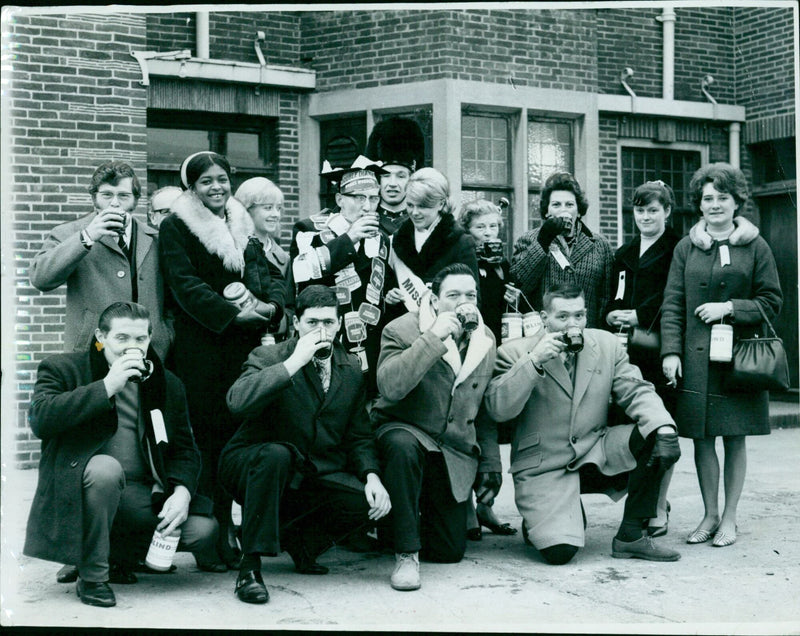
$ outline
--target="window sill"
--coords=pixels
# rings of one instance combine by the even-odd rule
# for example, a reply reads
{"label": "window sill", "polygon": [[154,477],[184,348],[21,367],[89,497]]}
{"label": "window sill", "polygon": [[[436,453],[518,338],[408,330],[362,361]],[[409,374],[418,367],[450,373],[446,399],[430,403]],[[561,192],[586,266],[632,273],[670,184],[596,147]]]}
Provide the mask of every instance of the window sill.
{"label": "window sill", "polygon": [[169,77],[190,80],[217,81],[230,83],[309,91],[314,90],[316,86],[316,75],[314,71],[285,66],[269,65],[223,60],[191,58],[187,51],[164,52],[130,51],[139,63],[142,71],[141,85],[146,86],[150,84],[149,76]]}
{"label": "window sill", "polygon": [[761,185],[753,187],[752,192],[752,196],[771,196],[789,193],[793,193],[797,191],[797,183],[796,179],[771,182]]}

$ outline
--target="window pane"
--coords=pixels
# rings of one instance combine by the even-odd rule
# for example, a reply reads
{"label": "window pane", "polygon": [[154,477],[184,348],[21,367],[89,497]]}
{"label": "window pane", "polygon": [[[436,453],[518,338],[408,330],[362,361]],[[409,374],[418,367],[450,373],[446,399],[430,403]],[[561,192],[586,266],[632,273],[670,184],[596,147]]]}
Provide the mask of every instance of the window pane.
{"label": "window pane", "polygon": [[174,165],[177,170],[184,159],[191,154],[205,150],[210,150],[209,137],[208,131],[200,130],[157,128],[147,128],[148,163]]}
{"label": "window pane", "polygon": [[503,117],[483,115],[462,115],[462,180],[463,184],[480,185],[507,186],[510,177],[509,158],[509,133],[508,120]]}
{"label": "window pane", "polygon": [[571,122],[540,121],[530,120],[528,124],[528,178],[529,188],[540,190],[545,180],[552,174],[556,172],[572,172],[572,145]]}
{"label": "window pane", "polygon": [[239,167],[250,166],[259,166],[263,165],[263,161],[260,155],[260,136],[256,133],[250,133],[230,132],[227,136],[227,157],[231,165]]}

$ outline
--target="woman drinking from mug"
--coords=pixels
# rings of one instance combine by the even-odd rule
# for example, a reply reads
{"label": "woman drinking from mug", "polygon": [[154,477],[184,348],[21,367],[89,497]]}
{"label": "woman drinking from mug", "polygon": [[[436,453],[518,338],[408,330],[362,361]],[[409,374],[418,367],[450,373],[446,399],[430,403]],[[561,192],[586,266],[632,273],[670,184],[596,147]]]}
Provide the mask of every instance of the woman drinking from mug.
{"label": "woman drinking from mug", "polygon": [[[689,186],[693,202],[703,217],[677,245],[669,272],[662,312],[661,327],[663,372],[670,384],[678,389],[675,417],[680,436],[693,438],[695,462],[705,513],[700,523],[687,539],[688,543],[704,543],[713,538],[712,546],[721,547],[732,545],[737,537],[736,512],[746,473],[746,435],[769,434],[768,391],[725,391],[724,378],[730,364],[710,360],[713,326],[724,323],[733,326],[736,338],[749,337],[760,331],[762,309],[770,320],[781,310],[782,296],[776,266],[771,250],[754,225],[739,215],[748,197],[746,178],[741,171],[726,163],[716,163],[700,168],[693,176]],[[720,517],[718,503],[720,468],[715,446],[717,436],[723,437],[725,506]]]}
{"label": "woman drinking from mug", "polygon": [[601,235],[592,233],[582,221],[588,209],[588,202],[577,180],[570,173],[556,173],[547,178],[540,200],[540,213],[544,221],[540,228],[531,231],[521,236],[516,243],[512,257],[511,273],[519,283],[521,291],[536,307],[540,309],[543,293],[554,286],[568,284],[580,286],[584,291],[587,314],[587,328],[601,328],[604,323],[604,309],[608,301],[613,255],[610,245]]}
{"label": "woman drinking from mug", "polygon": [[[171,206],[172,214],[161,223],[159,244],[160,260],[164,279],[170,289],[175,319],[174,363],[176,373],[185,385],[190,421],[204,461],[199,490],[214,499],[214,513],[220,524],[218,547],[220,563],[197,563],[202,570],[225,571],[225,567],[237,567],[237,559],[229,539],[231,499],[217,485],[216,473],[220,451],[238,426],[227,407],[225,397],[228,389],[238,377],[243,363],[269,324],[281,319],[284,300],[284,285],[279,270],[268,262],[260,245],[251,241],[253,222],[244,207],[231,195],[230,166],[226,158],[214,152],[200,152],[188,157],[181,165],[181,180],[186,190]],[[238,306],[224,297],[224,290],[232,283],[243,283],[252,296]],[[249,297],[244,287],[238,290]]]}
{"label": "woman drinking from mug", "polygon": [[393,237],[393,246],[389,262],[397,276],[399,287],[390,290],[386,295],[386,303],[393,304],[402,314],[402,301],[407,309],[417,311],[422,296],[427,290],[427,286],[442,268],[456,262],[464,263],[474,272],[475,278],[479,279],[477,259],[473,240],[456,222],[453,215],[454,206],[450,196],[450,188],[446,177],[435,168],[422,168],[411,175],[406,190],[406,201],[409,217]]}
{"label": "woman drinking from mug", "polygon": [[[618,249],[615,255],[611,281],[611,290],[615,297],[606,307],[606,322],[612,331],[626,333],[635,326],[656,334],[660,334],[660,319],[662,302],[673,251],[680,237],[666,224],[675,205],[674,195],[671,188],[662,181],[649,181],[638,187],[633,194],[633,217],[640,234]],[[650,351],[638,349],[632,343],[628,348],[630,361],[639,367],[643,378],[653,383],[668,410],[674,415],[674,391],[665,384],[658,350]],[[661,483],[656,517],[650,520],[647,531],[650,536],[656,537],[666,535],[668,530],[669,508],[667,493],[674,466],[664,474]]]}

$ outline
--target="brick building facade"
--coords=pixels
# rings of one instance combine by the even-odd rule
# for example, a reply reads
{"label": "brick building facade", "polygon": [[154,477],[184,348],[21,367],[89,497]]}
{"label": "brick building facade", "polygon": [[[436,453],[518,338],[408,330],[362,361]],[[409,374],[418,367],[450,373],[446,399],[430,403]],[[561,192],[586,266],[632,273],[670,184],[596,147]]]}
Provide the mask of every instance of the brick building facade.
{"label": "brick building facade", "polygon": [[[23,9],[4,12],[3,31],[3,101],[3,256],[4,262],[3,441],[14,445],[14,462],[35,467],[39,444],[27,428],[27,409],[39,361],[62,348],[64,293],[40,293],[28,283],[28,265],[51,226],[87,214],[91,204],[86,188],[93,169],[102,160],[114,158],[130,162],[148,190],[177,181],[178,164],[188,153],[208,148],[228,153],[239,181],[258,173],[274,178],[286,195],[282,238],[288,242],[292,222],[315,211],[324,197],[317,174],[323,158],[359,154],[374,122],[392,113],[408,114],[419,121],[426,135],[426,157],[447,176],[460,199],[507,196],[512,202],[507,228],[509,242],[538,223],[537,196],[545,177],[556,168],[574,172],[590,196],[588,223],[618,245],[633,231],[629,203],[632,188],[644,179],[661,178],[673,184],[679,197],[677,221],[687,225],[695,217],[684,196],[691,172],[703,162],[737,161],[750,177],[755,197],[749,208],[780,261],[787,304],[779,326],[790,350],[797,351],[797,290],[794,49],[797,24],[794,4],[779,0],[768,5],[693,7],[658,2],[633,8],[550,9],[543,5],[505,9],[384,9],[379,11],[189,12],[138,10],[129,13]],[[625,80],[633,97],[620,80],[626,66],[634,71]],[[137,213],[144,214],[147,198],[143,195]]]}

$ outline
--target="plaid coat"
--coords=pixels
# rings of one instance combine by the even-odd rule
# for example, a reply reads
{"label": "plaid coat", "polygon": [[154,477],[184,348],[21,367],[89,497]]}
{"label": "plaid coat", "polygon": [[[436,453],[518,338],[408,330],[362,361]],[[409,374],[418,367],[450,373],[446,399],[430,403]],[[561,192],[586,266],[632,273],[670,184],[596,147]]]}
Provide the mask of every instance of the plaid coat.
{"label": "plaid coat", "polygon": [[511,274],[518,282],[523,293],[537,310],[542,309],[542,298],[545,292],[553,286],[567,284],[577,284],[584,290],[587,312],[587,328],[601,328],[604,323],[604,309],[610,297],[610,290],[613,259],[613,253],[607,240],[599,234],[594,234],[581,223],[577,238],[568,257],[571,266],[565,269],[561,267],[550,253],[545,252],[537,240],[539,229],[531,231],[520,237],[515,245],[511,266]]}

